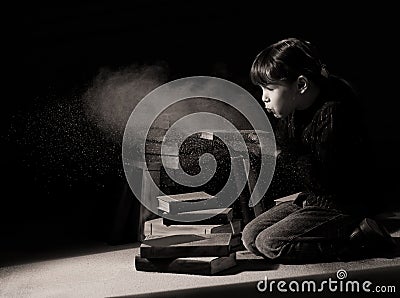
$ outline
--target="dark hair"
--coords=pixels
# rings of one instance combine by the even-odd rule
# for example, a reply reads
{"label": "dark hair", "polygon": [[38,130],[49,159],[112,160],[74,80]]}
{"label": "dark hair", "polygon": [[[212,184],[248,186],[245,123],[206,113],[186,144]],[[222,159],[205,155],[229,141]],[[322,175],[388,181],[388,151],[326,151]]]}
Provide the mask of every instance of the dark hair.
{"label": "dark hair", "polygon": [[327,71],[324,64],[322,63],[317,50],[310,42],[294,38],[288,38],[275,43],[269,46],[257,55],[252,65],[250,73],[251,80],[254,84],[264,86],[266,85],[283,81],[292,81],[296,80],[298,76],[303,75],[319,84],[323,79],[327,77]]}

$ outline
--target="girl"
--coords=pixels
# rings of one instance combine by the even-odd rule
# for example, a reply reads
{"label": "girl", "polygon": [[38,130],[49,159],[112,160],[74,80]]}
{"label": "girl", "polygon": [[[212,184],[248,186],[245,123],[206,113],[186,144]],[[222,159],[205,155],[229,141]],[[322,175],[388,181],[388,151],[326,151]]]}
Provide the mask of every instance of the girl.
{"label": "girl", "polygon": [[275,129],[278,153],[275,175],[271,185],[273,189],[285,188],[302,191],[293,202],[282,203],[271,208],[247,224],[242,233],[243,243],[248,250],[269,259],[292,262],[303,262],[335,260],[343,258],[353,251],[352,247],[365,245],[356,242],[363,238],[370,239],[375,238],[392,246],[392,240],[384,227],[369,219],[362,220],[369,212],[368,200],[365,201],[367,188],[367,174],[364,138],[364,132],[360,115],[360,104],[356,93],[349,83],[342,79],[329,74],[316,50],[309,42],[294,38],[289,38],[271,45],[257,55],[251,68],[251,81],[262,88],[262,97],[266,110],[278,119]]}

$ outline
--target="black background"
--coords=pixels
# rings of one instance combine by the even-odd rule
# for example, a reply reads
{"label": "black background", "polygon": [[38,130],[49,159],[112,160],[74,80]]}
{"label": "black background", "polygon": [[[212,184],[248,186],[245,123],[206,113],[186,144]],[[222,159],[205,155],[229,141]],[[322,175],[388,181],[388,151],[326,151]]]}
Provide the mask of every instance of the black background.
{"label": "black background", "polygon": [[[256,54],[266,46],[282,38],[293,36],[304,38],[314,43],[320,50],[330,71],[343,76],[356,84],[365,101],[359,112],[365,112],[370,140],[371,160],[371,175],[375,183],[366,187],[377,193],[377,205],[388,202],[388,208],[399,205],[396,195],[398,153],[398,72],[396,10],[383,2],[350,6],[350,2],[322,1],[311,3],[282,1],[278,4],[272,1],[131,1],[123,4],[112,2],[71,4],[63,3],[22,5],[15,10],[15,15],[5,28],[10,39],[3,47],[10,52],[3,57],[5,64],[11,64],[10,72],[6,72],[11,90],[2,100],[2,151],[1,168],[3,172],[1,202],[1,242],[3,247],[18,247],[41,243],[46,245],[91,239],[107,240],[107,229],[115,202],[121,194],[124,178],[121,173],[119,144],[111,141],[81,112],[74,110],[74,129],[62,127],[70,118],[64,115],[65,109],[57,114],[64,119],[60,122],[51,118],[54,108],[45,113],[47,107],[67,106],[70,100],[79,110],[81,97],[102,69],[118,70],[133,65],[167,65],[166,81],[192,75],[213,75],[231,80],[259,97],[259,91],[250,84],[248,74],[251,63]],[[44,114],[53,121],[40,121]],[[103,154],[96,158],[95,150],[102,150]],[[94,164],[104,164],[100,171]]]}

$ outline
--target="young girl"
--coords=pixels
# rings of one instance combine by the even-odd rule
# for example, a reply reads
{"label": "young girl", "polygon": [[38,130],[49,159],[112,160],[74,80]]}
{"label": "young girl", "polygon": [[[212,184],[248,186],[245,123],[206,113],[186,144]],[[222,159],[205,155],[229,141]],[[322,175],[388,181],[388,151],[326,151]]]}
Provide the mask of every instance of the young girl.
{"label": "young girl", "polygon": [[364,133],[360,110],[361,106],[355,91],[345,80],[329,74],[316,49],[308,42],[291,37],[271,45],[257,55],[251,69],[251,81],[262,88],[262,97],[266,110],[278,119],[275,128],[278,152],[276,168],[271,187],[284,192],[284,188],[301,191],[300,195],[292,202],[281,203],[268,210],[247,224],[242,233],[243,243],[248,250],[269,259],[291,262],[304,262],[334,260],[344,258],[353,248],[364,245],[355,240],[376,238],[390,247],[392,240],[384,227],[369,219],[364,219],[369,213],[368,187],[367,180],[368,176],[367,159],[363,135]]}

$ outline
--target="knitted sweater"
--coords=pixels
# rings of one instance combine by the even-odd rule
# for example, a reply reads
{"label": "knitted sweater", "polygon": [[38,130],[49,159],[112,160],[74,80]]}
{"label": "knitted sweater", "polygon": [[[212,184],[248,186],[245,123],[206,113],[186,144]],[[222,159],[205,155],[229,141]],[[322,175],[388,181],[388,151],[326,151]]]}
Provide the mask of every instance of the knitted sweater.
{"label": "knitted sweater", "polygon": [[368,213],[369,203],[365,198],[367,165],[367,154],[365,144],[365,128],[364,130],[360,103],[357,95],[349,84],[337,77],[331,76],[324,84],[318,97],[310,108],[302,111],[297,110],[286,118],[278,121],[275,128],[277,147],[280,152],[277,159],[275,176],[271,184],[277,183],[279,188],[284,188],[302,192],[295,202],[304,206],[310,205],[338,209],[350,213]]}

